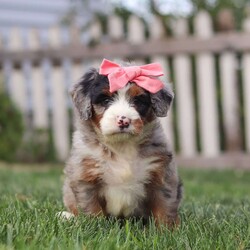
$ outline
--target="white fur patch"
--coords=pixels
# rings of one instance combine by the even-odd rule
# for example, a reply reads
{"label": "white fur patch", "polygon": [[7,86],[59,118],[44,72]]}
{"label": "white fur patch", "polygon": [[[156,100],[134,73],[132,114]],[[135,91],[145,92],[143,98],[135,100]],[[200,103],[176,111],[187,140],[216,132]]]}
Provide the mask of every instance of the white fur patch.
{"label": "white fur patch", "polygon": [[113,215],[115,216],[124,215],[125,217],[130,215],[136,208],[138,204],[138,199],[143,198],[145,195],[144,189],[143,185],[138,184],[136,185],[127,185],[107,186],[105,189],[104,193],[106,200],[107,204],[106,208],[108,213]]}
{"label": "white fur patch", "polygon": [[56,213],[56,217],[58,217],[60,219],[66,220],[70,220],[76,217],[75,216],[75,215],[69,212],[65,211],[61,212]]}
{"label": "white fur patch", "polygon": [[149,174],[151,170],[153,170],[155,166],[148,163],[153,159],[140,159],[137,155],[137,148],[133,145],[127,145],[127,147],[124,145],[123,151],[122,149],[119,154],[117,151],[117,156],[118,156],[116,160],[108,163],[103,174],[103,180],[106,184],[102,194],[105,197],[107,204],[106,208],[108,213],[117,216],[119,215],[128,216],[135,210],[138,204],[139,200],[144,198],[146,194],[145,195],[144,185],[149,178]]}
{"label": "white fur patch", "polygon": [[[116,125],[116,122],[117,116],[124,116],[132,120],[140,119],[140,115],[139,114],[134,107],[132,107],[126,97],[126,93],[129,88],[128,84],[125,88],[118,91],[118,95],[112,104],[105,112],[100,122],[100,124],[101,130],[103,135],[108,135],[118,133],[120,132],[120,128]],[[135,128],[132,124],[129,127],[124,130],[124,132],[132,133],[132,135]]]}

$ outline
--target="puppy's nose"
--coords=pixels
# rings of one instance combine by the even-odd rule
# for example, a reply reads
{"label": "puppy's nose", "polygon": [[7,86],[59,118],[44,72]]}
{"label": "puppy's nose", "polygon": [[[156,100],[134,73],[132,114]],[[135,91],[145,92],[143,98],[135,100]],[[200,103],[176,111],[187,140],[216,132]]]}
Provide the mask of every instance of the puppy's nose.
{"label": "puppy's nose", "polygon": [[118,127],[123,128],[128,128],[131,122],[131,120],[125,116],[117,116],[116,122],[118,126]]}

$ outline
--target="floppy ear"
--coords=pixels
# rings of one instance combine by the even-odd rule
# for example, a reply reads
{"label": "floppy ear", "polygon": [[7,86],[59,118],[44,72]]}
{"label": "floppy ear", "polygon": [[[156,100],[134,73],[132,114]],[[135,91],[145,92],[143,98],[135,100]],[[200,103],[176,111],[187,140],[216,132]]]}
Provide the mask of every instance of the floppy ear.
{"label": "floppy ear", "polygon": [[156,93],[155,94],[151,94],[151,100],[154,112],[157,117],[163,117],[167,116],[167,113],[170,107],[174,97],[174,94],[170,87],[165,86],[163,89]]}
{"label": "floppy ear", "polygon": [[92,115],[92,109],[90,96],[91,86],[93,86],[93,84],[95,80],[98,73],[96,69],[91,69],[86,73],[78,83],[74,85],[72,89],[70,91],[74,105],[79,114],[81,119],[84,120],[88,120]]}

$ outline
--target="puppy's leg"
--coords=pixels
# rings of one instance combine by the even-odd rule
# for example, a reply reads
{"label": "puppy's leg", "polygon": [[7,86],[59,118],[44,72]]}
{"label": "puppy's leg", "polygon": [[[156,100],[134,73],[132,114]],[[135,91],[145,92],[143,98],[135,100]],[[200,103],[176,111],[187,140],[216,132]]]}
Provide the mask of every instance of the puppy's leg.
{"label": "puppy's leg", "polygon": [[178,214],[178,206],[179,202],[174,202],[168,203],[168,201],[165,197],[163,193],[162,193],[164,189],[156,191],[155,191],[152,199],[150,203],[151,203],[151,210],[157,226],[163,225],[167,225],[169,229],[173,229],[174,227],[179,225],[180,222]]}
{"label": "puppy's leg", "polygon": [[98,186],[90,184],[86,184],[82,183],[83,184],[78,184],[76,188],[76,198],[79,209],[84,213],[88,215],[98,216],[101,215],[105,215],[105,207],[106,205],[104,200],[100,197],[98,193],[99,189]]}
{"label": "puppy's leg", "polygon": [[70,183],[67,178],[64,183],[63,190],[63,201],[65,206],[70,213],[74,215],[78,215],[78,209],[77,205],[76,198],[70,185]]}
{"label": "puppy's leg", "polygon": [[81,212],[88,215],[104,215],[105,203],[105,201],[98,195],[98,191],[99,191],[98,185],[86,183],[87,182],[79,181],[71,182],[66,179],[64,184],[63,191],[63,198],[65,206],[69,212],[73,214],[74,215],[78,215],[80,211]]}

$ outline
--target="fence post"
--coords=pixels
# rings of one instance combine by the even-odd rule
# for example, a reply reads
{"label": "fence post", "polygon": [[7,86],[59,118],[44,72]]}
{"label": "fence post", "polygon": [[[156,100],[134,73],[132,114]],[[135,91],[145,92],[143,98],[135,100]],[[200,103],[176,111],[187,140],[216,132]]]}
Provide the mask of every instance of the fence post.
{"label": "fence post", "polygon": [[52,122],[54,138],[57,154],[59,159],[64,161],[68,154],[69,150],[69,127],[67,107],[66,100],[65,90],[64,85],[64,81],[61,69],[58,67],[54,66],[53,69],[51,78],[52,88],[52,107],[53,113]]}
{"label": "fence post", "polygon": [[[174,57],[173,61],[175,76],[176,95],[178,126],[178,130],[180,142],[180,149],[182,154],[186,156],[192,156],[196,154],[196,139],[195,126],[194,103],[194,97],[192,83],[192,75],[191,60],[187,54],[178,54]],[[187,20],[183,19],[178,19],[175,24],[174,33],[175,37],[180,38],[180,39],[188,35],[188,25]]]}
{"label": "fence post", "polygon": [[[69,125],[67,108],[66,94],[63,74],[61,69],[62,65],[58,66],[54,66],[50,61],[49,63],[51,70],[51,76],[50,80],[52,96],[51,101],[52,99],[52,124],[54,139],[55,146],[57,154],[59,160],[65,160],[68,154],[69,150]],[[59,27],[54,27],[50,32],[49,41],[50,46],[60,46],[61,42],[61,36]]]}
{"label": "fence post", "polygon": [[81,37],[79,28],[77,26],[73,25],[69,27],[66,27],[69,29],[69,33],[68,31],[70,37],[69,38],[69,43],[73,46],[77,44],[79,44],[81,39],[79,38]]}
{"label": "fence post", "polygon": [[[249,96],[250,90],[250,52],[245,52],[243,55],[242,61],[243,73],[243,89],[245,108],[244,112],[245,118],[245,129],[246,147],[249,154],[250,152],[250,100]],[[244,22],[243,26],[243,30],[246,32],[250,33],[250,17],[248,17]]]}
{"label": "fence post", "polygon": [[39,30],[37,29],[30,29],[27,35],[28,44],[28,48],[31,50],[37,50],[41,48],[40,38],[39,34]]}
{"label": "fence post", "polygon": [[[47,108],[45,88],[44,75],[44,71],[43,73],[41,69],[42,65],[42,61],[38,66],[33,66],[32,71],[32,81],[31,88],[33,100],[33,118],[34,126],[37,128],[48,128],[49,125]],[[29,45],[28,45],[30,49],[36,49],[40,47],[39,35],[38,30],[31,29],[28,36],[29,38]]]}
{"label": "fence post", "polygon": [[227,51],[228,52],[223,52],[219,60],[221,73],[222,100],[223,118],[223,126],[225,131],[226,141],[226,150],[239,150],[241,146],[240,132],[239,119],[239,105],[237,84],[238,84],[236,77],[237,73],[237,63],[236,58],[234,53]]}
{"label": "fence post", "polygon": [[[171,109],[166,117],[164,117],[160,118],[160,122],[161,122],[164,133],[172,148],[174,148],[174,138],[173,121],[173,117]],[[166,34],[163,25],[160,21],[158,17],[154,16],[151,23],[150,21],[151,25],[149,27],[149,31],[150,39],[156,40],[159,39],[163,38]],[[155,55],[149,60],[152,62],[156,62],[160,63],[162,67],[164,72],[163,81],[168,84],[170,78],[170,74],[169,67],[168,59],[164,56],[160,55]]]}
{"label": "fence post", "polygon": [[[101,43],[101,41],[103,36],[103,32],[101,27],[101,23],[100,20],[94,20],[92,24],[91,22],[89,34],[91,40],[96,42]],[[101,59],[97,58],[99,59],[93,58],[95,59],[88,59],[87,61],[83,61],[83,64],[89,68],[92,67],[93,68],[99,68],[101,61]],[[89,67],[88,66],[89,64]]]}
{"label": "fence post", "polygon": [[90,35],[91,40],[94,41],[100,42],[102,35],[102,29],[101,24],[99,20],[93,20],[95,21],[91,22],[89,29]]}
{"label": "fence post", "polygon": [[114,41],[118,41],[124,38],[124,33],[123,22],[122,18],[116,15],[112,15],[108,17],[108,32],[110,39]]}
{"label": "fence post", "polygon": [[128,20],[128,42],[132,44],[141,44],[144,40],[145,42],[145,29],[144,25],[142,21],[139,17],[135,15],[131,15]]}
{"label": "fence post", "polygon": [[[9,86],[10,94],[13,99],[13,100],[20,109],[25,116],[26,116],[27,107],[28,107],[26,87],[22,68],[15,68],[13,64],[12,63],[9,69],[8,74],[10,74],[9,81]],[[10,31],[8,38],[8,47],[5,49],[12,51],[22,50],[23,49],[22,36],[22,32],[19,28],[15,27],[13,27]]]}
{"label": "fence post", "polygon": [[[134,45],[138,45],[143,43],[145,40],[145,29],[144,25],[142,21],[139,17],[135,15],[131,15],[128,20],[128,34],[127,41],[132,44]],[[145,60],[143,59],[133,58],[133,62],[138,65],[141,65],[145,63]]]}
{"label": "fence post", "polygon": [[[29,101],[30,108],[33,113],[33,124],[35,128],[48,128],[48,121],[46,101],[46,97],[44,81],[43,73],[41,71],[40,66],[33,66],[31,61],[25,59],[24,63],[24,67],[26,83],[28,85],[29,93],[29,97],[30,103]],[[38,30],[32,29],[27,31],[27,43],[26,48],[31,50],[35,50],[41,47],[40,46],[39,35]]]}
{"label": "fence post", "polygon": [[[197,78],[198,84],[197,86],[198,90],[199,112],[199,116],[200,130],[201,140],[202,154],[206,156],[215,156],[219,154],[219,143],[218,120],[218,116],[216,98],[215,66],[215,61],[212,54],[208,52],[202,52],[196,56],[196,62]],[[198,13],[194,20],[194,24],[195,32],[196,36],[204,40],[211,37],[213,35],[212,28],[212,22],[210,17],[208,13],[204,11]]]}
{"label": "fence post", "polygon": [[165,31],[164,26],[162,22],[158,16],[154,15],[150,21],[149,25],[148,26],[150,34],[150,38],[153,39],[159,40],[163,38],[167,35],[166,33],[166,29]]}
{"label": "fence post", "polygon": [[33,104],[33,108],[34,118],[33,116],[34,122],[34,126],[37,128],[48,128],[48,123],[49,125],[48,118],[47,110],[46,97],[44,80],[44,76],[40,66],[36,66],[34,67],[33,68],[33,75],[32,88]]}
{"label": "fence post", "polygon": [[58,48],[61,44],[61,30],[60,26],[53,26],[49,28],[48,33],[49,33],[48,36],[48,45],[51,47]]}

